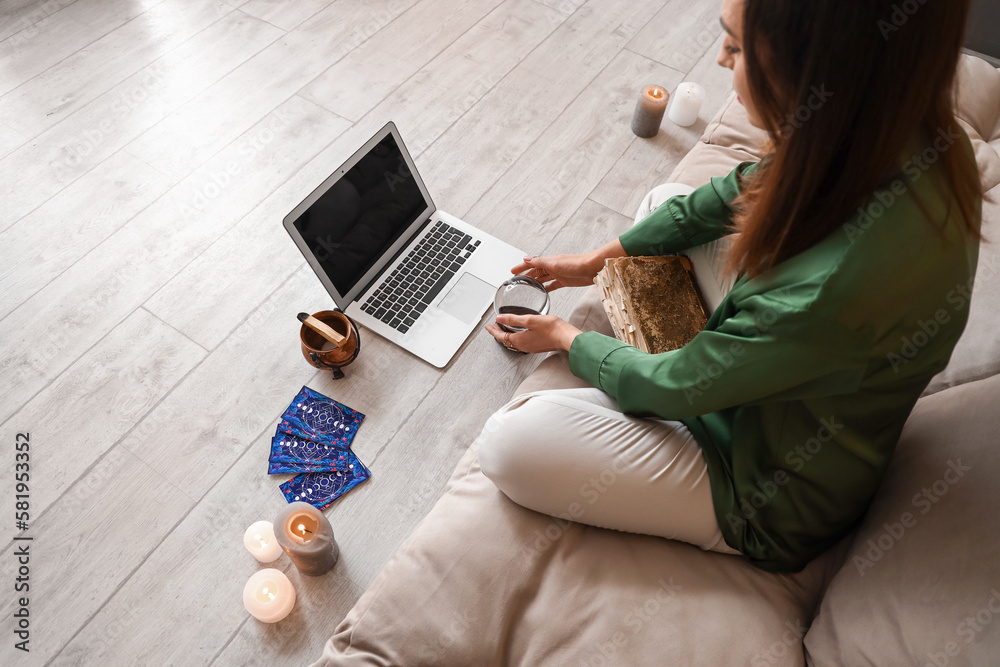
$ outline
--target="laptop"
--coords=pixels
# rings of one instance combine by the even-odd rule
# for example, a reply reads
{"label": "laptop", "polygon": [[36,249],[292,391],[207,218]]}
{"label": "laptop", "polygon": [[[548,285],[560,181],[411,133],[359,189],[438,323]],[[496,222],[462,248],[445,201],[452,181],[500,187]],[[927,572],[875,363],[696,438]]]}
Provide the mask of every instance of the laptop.
{"label": "laptop", "polygon": [[286,216],[282,223],[338,307],[353,320],[438,368],[444,367],[479,324],[483,314],[492,305],[497,288],[511,276],[510,268],[522,261],[524,253],[477,228],[436,208],[395,125],[390,122]]}

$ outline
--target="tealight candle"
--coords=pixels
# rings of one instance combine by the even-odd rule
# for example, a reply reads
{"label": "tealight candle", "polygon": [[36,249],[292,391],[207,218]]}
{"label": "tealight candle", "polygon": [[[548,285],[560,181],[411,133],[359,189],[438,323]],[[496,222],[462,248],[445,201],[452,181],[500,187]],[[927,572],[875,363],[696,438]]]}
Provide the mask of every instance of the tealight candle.
{"label": "tealight candle", "polygon": [[690,126],[697,121],[705,96],[705,89],[697,83],[685,82],[680,84],[673,97],[673,101],[668,112],[668,116],[671,121],[680,126]]}
{"label": "tealight candle", "polygon": [[270,623],[275,623],[287,617],[294,605],[296,598],[295,590],[287,576],[281,571],[269,568],[261,570],[252,575],[244,587],[243,596],[244,605],[248,612],[261,622]]}
{"label": "tealight candle", "polygon": [[649,138],[655,136],[659,130],[669,97],[669,93],[663,88],[655,85],[644,88],[637,102],[633,117],[631,126],[633,133],[642,138]]}
{"label": "tealight candle", "polygon": [[270,563],[281,555],[282,550],[275,537],[272,524],[267,521],[258,521],[251,525],[244,534],[244,544],[248,551],[261,563]]}
{"label": "tealight candle", "polygon": [[275,535],[279,544],[302,574],[316,576],[324,574],[334,567],[339,557],[339,549],[334,539],[332,527],[324,515],[312,505],[302,502],[292,502],[282,509],[274,522]]}

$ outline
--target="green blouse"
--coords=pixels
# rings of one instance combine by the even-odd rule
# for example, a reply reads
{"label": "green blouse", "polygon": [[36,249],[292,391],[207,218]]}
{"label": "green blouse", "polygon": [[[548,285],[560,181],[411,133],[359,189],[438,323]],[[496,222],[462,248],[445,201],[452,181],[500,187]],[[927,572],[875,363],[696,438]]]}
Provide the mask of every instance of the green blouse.
{"label": "green blouse", "polygon": [[[860,520],[881,481],[908,415],[933,375],[944,369],[966,323],[979,246],[947,218],[947,201],[936,184],[938,168],[921,163],[929,169],[907,168],[825,240],[752,280],[741,276],[700,333],[684,349],[653,355],[593,331],[577,336],[568,354],[572,372],[613,396],[625,413],[683,422],[693,434],[706,458],[718,523],[727,543],[767,571],[797,571],[845,535]],[[731,202],[739,193],[740,181],[757,167],[748,162],[686,196],[673,197],[619,239],[631,256],[674,253],[717,239],[730,232]]]}

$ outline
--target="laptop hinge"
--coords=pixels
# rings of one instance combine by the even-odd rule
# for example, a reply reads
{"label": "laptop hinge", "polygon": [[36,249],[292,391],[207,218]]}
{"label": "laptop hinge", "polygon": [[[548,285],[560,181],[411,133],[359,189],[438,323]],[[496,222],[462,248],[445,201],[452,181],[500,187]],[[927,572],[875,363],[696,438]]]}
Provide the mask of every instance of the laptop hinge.
{"label": "laptop hinge", "polygon": [[[381,279],[385,274],[384,270],[375,276],[357,295],[352,302],[360,301],[363,296],[370,290],[373,285]],[[392,265],[409,245],[408,243],[402,245],[392,257],[385,265],[387,267]],[[432,218],[430,216],[419,228],[416,233],[411,236],[411,240],[421,234],[430,223]]]}

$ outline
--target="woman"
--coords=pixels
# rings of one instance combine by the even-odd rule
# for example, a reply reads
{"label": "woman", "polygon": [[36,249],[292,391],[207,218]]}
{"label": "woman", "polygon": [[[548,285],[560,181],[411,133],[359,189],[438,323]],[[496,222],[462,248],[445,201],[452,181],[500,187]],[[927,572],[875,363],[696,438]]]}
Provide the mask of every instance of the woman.
{"label": "woman", "polygon": [[734,71],[733,85],[752,123],[768,132],[771,146],[759,164],[746,163],[688,195],[671,197],[632,229],[593,253],[525,259],[513,272],[526,271],[552,288],[589,285],[606,258],[681,252],[736,232],[726,264],[738,277],[700,334],[681,350],[652,356],[596,332],[584,333],[555,316],[504,316],[500,322],[528,329],[511,335],[491,323],[486,329],[508,347],[527,352],[568,350],[571,370],[597,389],[542,392],[519,397],[491,418],[478,443],[483,470],[511,499],[529,508],[598,526],[683,540],[707,550],[744,554],[757,566],[772,571],[796,571],[851,530],[864,513],[886,469],[906,418],[931,378],[944,368],[967,320],[968,295],[978,256],[980,209],[978,174],[969,141],[955,121],[951,92],[970,2],[926,2],[901,22],[892,0],[726,0],[720,17],[727,34],[718,62]]}

